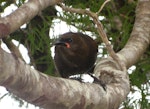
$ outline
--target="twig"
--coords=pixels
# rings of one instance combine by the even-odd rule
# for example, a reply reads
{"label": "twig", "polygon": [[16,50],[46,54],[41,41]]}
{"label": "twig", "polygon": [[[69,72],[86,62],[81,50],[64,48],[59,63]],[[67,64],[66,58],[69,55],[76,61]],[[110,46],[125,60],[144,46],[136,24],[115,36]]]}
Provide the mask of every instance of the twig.
{"label": "twig", "polygon": [[0,97],[0,101],[6,96],[10,93],[8,93],[4,94],[4,95]]}
{"label": "twig", "polygon": [[112,0],[106,0],[102,5],[97,13],[97,15],[100,13],[106,4],[107,3],[111,1]]}
{"label": "twig", "polygon": [[[119,58],[114,51],[111,46],[111,44],[110,44],[106,34],[103,30],[103,27],[100,21],[99,21],[97,13],[91,12],[90,10],[82,9],[71,8],[67,7],[64,5],[60,3],[58,5],[64,10],[68,12],[82,14],[90,16],[93,20],[93,21],[97,26],[97,30],[99,34],[99,35],[104,43],[105,43],[106,47],[107,50],[109,55],[117,62],[121,69],[121,70],[125,71],[126,69],[125,65],[121,62]],[[108,0],[107,1],[107,2],[105,2],[101,8],[100,7],[99,13],[104,6],[104,4],[106,4],[108,2]]]}

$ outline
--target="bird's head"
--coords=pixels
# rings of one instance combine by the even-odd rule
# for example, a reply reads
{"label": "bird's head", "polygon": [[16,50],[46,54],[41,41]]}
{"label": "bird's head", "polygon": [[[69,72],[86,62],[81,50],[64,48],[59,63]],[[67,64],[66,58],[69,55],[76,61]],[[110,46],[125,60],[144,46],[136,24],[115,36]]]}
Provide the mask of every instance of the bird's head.
{"label": "bird's head", "polygon": [[86,56],[91,54],[89,53],[97,53],[97,45],[95,41],[91,38],[88,36],[81,33],[75,33],[69,32],[61,35],[60,36],[54,44],[55,46],[55,51],[56,53],[60,52],[58,53],[62,52],[61,53],[63,52],[67,57],[69,55],[74,56],[72,55],[76,56],[79,55],[77,56],[81,55],[79,56]]}
{"label": "bird's head", "polygon": [[68,48],[72,47],[70,46],[73,41],[74,40],[70,37],[61,37],[53,44],[56,46],[63,46],[67,48]]}
{"label": "bird's head", "polygon": [[60,48],[64,50],[64,49],[68,51],[68,52],[72,52],[70,51],[74,52],[79,51],[83,49],[84,46],[85,48],[85,45],[82,39],[81,40],[81,36],[77,34],[70,32],[67,33],[62,35],[60,35],[60,36],[54,44],[57,48]]}

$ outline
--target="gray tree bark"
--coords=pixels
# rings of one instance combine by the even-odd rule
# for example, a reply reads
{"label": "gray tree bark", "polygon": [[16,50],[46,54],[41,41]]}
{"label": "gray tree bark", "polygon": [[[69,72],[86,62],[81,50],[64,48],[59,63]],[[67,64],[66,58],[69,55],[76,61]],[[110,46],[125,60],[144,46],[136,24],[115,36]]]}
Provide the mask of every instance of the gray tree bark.
{"label": "gray tree bark", "polygon": [[[119,70],[121,69],[114,60],[110,57],[100,60],[97,64],[94,72],[97,77],[106,84],[106,90],[103,89],[101,85],[93,83],[83,83],[73,80],[49,76],[39,72],[23,62],[23,61],[14,55],[10,53],[5,52],[4,50],[0,49],[0,85],[5,87],[11,92],[30,103],[42,107],[46,109],[117,109],[121,103],[126,97],[130,90],[129,84],[129,80],[127,72]],[[139,0],[139,2],[136,11],[136,18],[133,30],[129,39],[125,47],[119,52],[117,54],[122,62],[126,65],[127,68],[136,63],[140,58],[150,43],[150,0]],[[22,10],[19,9],[10,15],[4,18],[0,19],[0,36],[4,37],[14,31],[18,28],[23,24],[28,21],[39,12],[39,6],[43,9],[51,4],[54,5],[58,1],[53,1],[52,3],[48,0],[40,0],[34,3],[40,3],[40,5],[35,5],[33,2],[38,0],[31,0],[20,8],[26,6],[26,9]],[[33,11],[36,13],[27,16],[28,20],[24,19],[25,15],[24,14],[28,12],[28,7],[33,13]],[[20,14],[23,17],[14,17]],[[6,30],[1,32],[1,29]],[[16,23],[17,20],[20,23]],[[26,5],[29,3],[31,5]],[[46,5],[41,5],[44,3]],[[32,6],[33,8],[29,7]]]}
{"label": "gray tree bark", "polygon": [[62,0],[29,0],[28,2],[23,5],[18,9],[11,14],[3,18],[0,18],[0,38],[6,37],[8,35],[16,30],[21,26],[29,21],[35,16],[41,12],[41,11],[49,6],[56,5],[58,3],[64,1]]}

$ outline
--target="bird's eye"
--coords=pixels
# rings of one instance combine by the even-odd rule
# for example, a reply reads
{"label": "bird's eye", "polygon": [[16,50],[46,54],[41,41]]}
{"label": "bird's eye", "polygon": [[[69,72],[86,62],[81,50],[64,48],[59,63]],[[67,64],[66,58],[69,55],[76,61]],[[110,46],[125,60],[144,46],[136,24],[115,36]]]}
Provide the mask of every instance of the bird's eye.
{"label": "bird's eye", "polygon": [[69,43],[73,41],[73,39],[71,38],[67,38],[66,41],[67,42]]}
{"label": "bird's eye", "polygon": [[73,41],[72,38],[69,38],[68,41],[71,42]]}

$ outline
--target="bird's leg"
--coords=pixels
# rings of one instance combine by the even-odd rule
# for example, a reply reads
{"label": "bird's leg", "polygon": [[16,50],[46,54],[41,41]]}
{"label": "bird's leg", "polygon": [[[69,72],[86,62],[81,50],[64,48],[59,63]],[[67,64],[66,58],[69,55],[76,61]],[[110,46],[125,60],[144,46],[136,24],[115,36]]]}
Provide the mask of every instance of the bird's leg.
{"label": "bird's leg", "polygon": [[83,82],[83,79],[80,77],[82,77],[81,73],[79,76],[71,77],[68,79],[78,80],[76,81]]}
{"label": "bird's leg", "polygon": [[90,73],[87,73],[94,79],[93,83],[100,84],[103,88],[106,92],[106,87],[105,83],[104,83],[100,80],[94,76]]}
{"label": "bird's leg", "polygon": [[92,73],[93,73],[95,66],[94,64],[86,73],[88,74],[94,79],[93,83],[100,84],[103,88],[106,92],[106,87],[105,83],[91,74]]}
{"label": "bird's leg", "polygon": [[[93,83],[95,83],[101,85],[106,92],[106,85],[100,80],[94,76],[89,72],[87,72],[89,76],[90,75],[94,80]],[[82,74],[81,74],[78,76],[71,77],[68,79],[76,80],[83,83],[84,82],[82,78]]]}

